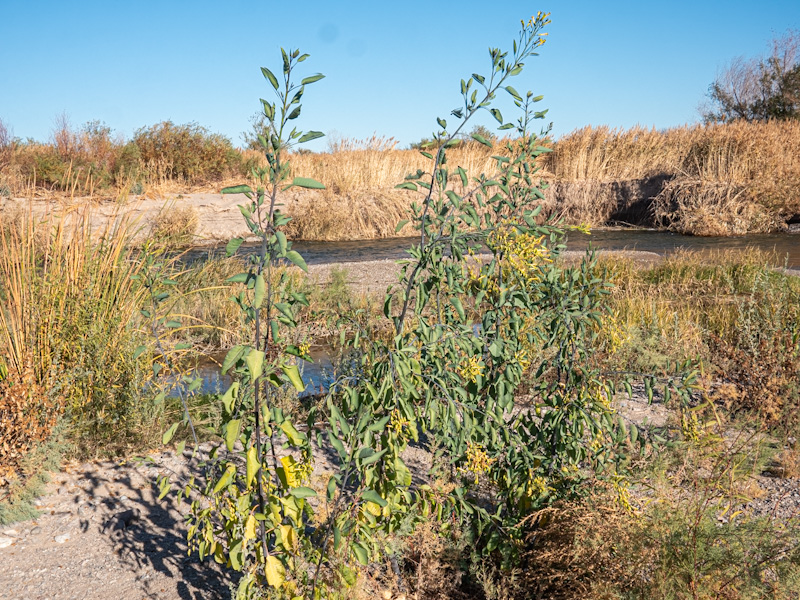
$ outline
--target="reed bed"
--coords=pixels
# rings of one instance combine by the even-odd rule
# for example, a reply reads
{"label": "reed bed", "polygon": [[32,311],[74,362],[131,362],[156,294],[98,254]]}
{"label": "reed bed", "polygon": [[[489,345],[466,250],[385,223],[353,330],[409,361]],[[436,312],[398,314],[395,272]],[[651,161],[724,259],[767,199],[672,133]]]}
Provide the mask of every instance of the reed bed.
{"label": "reed bed", "polygon": [[[739,122],[678,127],[660,131],[639,127],[624,130],[605,127],[584,127],[553,142],[543,141],[554,150],[540,158],[541,176],[550,184],[545,203],[546,212],[565,218],[569,222],[600,226],[619,221],[700,235],[732,235],[783,230],[787,221],[800,219],[800,122],[772,121],[760,123]],[[263,158],[254,150],[233,150],[224,140],[195,125],[179,127],[163,124],[139,132],[138,138],[125,144],[100,127],[61,131],[50,144],[21,143],[0,132],[0,196],[19,195],[22,190],[77,195],[126,197],[131,194],[166,195],[190,191],[216,191],[230,183],[243,181],[252,167],[263,165]],[[405,216],[414,195],[393,189],[410,173],[430,167],[430,162],[416,150],[398,150],[394,139],[375,136],[362,140],[334,137],[327,153],[294,152],[288,157],[294,173],[322,181],[327,192],[302,192],[291,211],[296,220],[292,234],[308,239],[358,239],[395,235],[394,224]],[[468,140],[448,152],[449,166],[461,166],[473,175],[494,172],[493,150]]]}

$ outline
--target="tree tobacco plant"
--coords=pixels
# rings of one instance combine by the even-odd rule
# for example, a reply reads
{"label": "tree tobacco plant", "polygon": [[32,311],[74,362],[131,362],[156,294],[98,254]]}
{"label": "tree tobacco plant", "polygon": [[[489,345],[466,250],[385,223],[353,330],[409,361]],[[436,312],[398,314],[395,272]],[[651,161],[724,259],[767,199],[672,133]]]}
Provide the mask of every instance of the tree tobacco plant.
{"label": "tree tobacco plant", "polygon": [[[617,449],[637,435],[621,427],[610,406],[616,383],[593,366],[592,345],[608,314],[604,300],[608,290],[590,254],[574,268],[562,265],[564,228],[539,215],[544,186],[537,178],[537,157],[548,150],[531,128],[546,112],[533,109],[542,97],[519,93],[511,84],[545,40],[548,16],[540,13],[523,24],[509,52],[490,48],[490,69],[485,75],[475,73],[459,84],[463,103],[451,112],[453,125],[439,117],[431,151],[422,150],[431,167],[408,175],[399,187],[421,194],[408,215],[420,239],[409,251],[397,283],[387,291],[383,311],[391,333],[377,338],[357,331],[348,342],[357,368],[332,383],[324,399],[302,422],[279,408],[276,399],[288,387],[305,390],[296,361],[309,358],[292,336],[298,305],[307,304],[304,295],[292,290],[279,263],[288,261],[305,270],[305,263],[281,230],[290,219],[279,210],[280,193],[293,186],[321,189],[319,181],[291,176],[286,153],[295,145],[323,135],[294,129],[305,88],[324,76],[312,75],[295,84],[294,70],[308,55],[282,50],[282,76],[261,69],[277,100],[262,102],[267,134],[258,137],[268,165],[252,173],[259,185],[228,188],[223,193],[243,193],[249,201],[240,207],[251,234],[259,240],[259,252],[250,256],[247,270],[229,280],[237,289],[234,299],[252,325],[252,340],[229,351],[221,368],[235,379],[220,399],[224,416],[219,447],[212,452],[203,473],[179,491],[191,500],[189,539],[191,548],[242,573],[235,597],[326,597],[355,582],[360,568],[387,556],[394,565],[392,538],[412,530],[416,521],[433,518],[466,532],[477,551],[512,562],[536,510],[555,500],[579,494],[589,478],[604,477],[617,487],[622,501],[627,500]],[[474,114],[486,110],[508,135],[496,149],[494,173],[472,175],[448,162],[448,153]],[[411,443],[429,450],[432,467],[416,481],[403,456]],[[312,478],[314,455],[321,452],[334,453],[335,471],[321,482]],[[496,106],[497,94],[508,95],[521,116],[508,122]],[[476,142],[494,147],[486,137],[474,132]],[[243,240],[231,240],[227,250],[234,253]],[[669,384],[683,393],[683,380]]]}

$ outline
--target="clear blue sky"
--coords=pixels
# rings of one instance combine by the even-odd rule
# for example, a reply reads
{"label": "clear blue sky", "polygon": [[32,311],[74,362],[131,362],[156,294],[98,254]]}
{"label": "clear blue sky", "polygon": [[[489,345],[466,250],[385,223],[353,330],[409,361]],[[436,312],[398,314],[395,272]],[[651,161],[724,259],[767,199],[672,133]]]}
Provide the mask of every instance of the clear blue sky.
{"label": "clear blue sky", "polygon": [[[198,123],[241,144],[241,133],[270,90],[258,67],[280,68],[279,47],[298,48],[311,54],[302,75],[323,72],[327,78],[307,88],[300,126],[362,139],[376,133],[397,138],[403,146],[430,134],[437,118],[459,105],[459,81],[473,72],[488,72],[488,46],[509,48],[522,20],[541,10],[552,13],[549,40],[513,84],[519,90],[542,94],[557,136],[586,125],[669,127],[697,121],[697,109],[714,77],[734,57],[765,53],[770,40],[790,28],[800,28],[800,0],[656,2],[636,1],[543,0],[539,3],[503,0],[493,2],[425,0],[349,2],[216,0],[131,2],[0,0],[0,118],[21,138],[49,139],[57,114],[66,113],[74,126],[96,118],[127,137],[137,128],[166,120]],[[322,140],[313,149],[325,149]]]}

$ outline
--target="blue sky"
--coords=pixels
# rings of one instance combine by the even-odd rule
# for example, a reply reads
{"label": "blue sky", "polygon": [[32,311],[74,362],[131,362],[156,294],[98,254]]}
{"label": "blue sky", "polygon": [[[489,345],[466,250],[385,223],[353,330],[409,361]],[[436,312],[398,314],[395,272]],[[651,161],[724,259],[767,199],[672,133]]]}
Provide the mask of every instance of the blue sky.
{"label": "blue sky", "polygon": [[[281,46],[310,53],[301,76],[321,71],[327,78],[307,88],[300,127],[361,139],[376,134],[396,137],[403,147],[431,133],[436,119],[459,105],[459,81],[473,72],[488,72],[488,46],[509,48],[521,21],[540,10],[551,13],[548,41],[513,84],[519,90],[541,94],[556,136],[586,125],[671,127],[698,120],[697,108],[714,77],[733,57],[765,53],[770,40],[790,28],[800,28],[800,1],[606,1],[459,1],[350,2],[217,0],[127,2],[0,0],[0,118],[21,138],[49,139],[57,115],[65,113],[75,127],[95,118],[127,137],[137,128],[166,120],[198,123],[241,144],[241,133],[270,90],[258,67],[279,68]],[[487,115],[479,122],[488,126],[494,121]],[[313,149],[326,148],[322,140]]]}

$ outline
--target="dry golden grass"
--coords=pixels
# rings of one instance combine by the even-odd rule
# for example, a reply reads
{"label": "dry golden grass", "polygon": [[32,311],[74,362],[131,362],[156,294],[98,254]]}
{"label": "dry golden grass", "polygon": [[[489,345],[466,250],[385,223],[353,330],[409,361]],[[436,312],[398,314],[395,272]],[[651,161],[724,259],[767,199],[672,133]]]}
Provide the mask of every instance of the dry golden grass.
{"label": "dry golden grass", "polygon": [[[546,212],[595,226],[618,220],[702,235],[726,235],[780,230],[787,219],[800,213],[800,122],[733,123],[677,127],[662,131],[638,127],[626,130],[587,126],[553,142],[553,152],[540,157],[541,176],[552,185],[546,196]],[[308,239],[356,239],[395,235],[394,224],[405,216],[414,195],[393,189],[410,173],[430,167],[430,161],[415,150],[397,150],[394,139],[376,136],[363,140],[334,137],[327,153],[292,153],[289,158],[293,173],[319,180],[327,187],[325,194],[303,191],[292,212],[296,219],[293,234]],[[110,164],[115,146],[102,132],[82,132],[83,138],[67,129],[49,145],[3,143],[0,164],[0,188],[17,195],[24,189],[49,189],[73,195],[114,194],[123,198],[133,192],[153,197],[190,192],[213,192],[248,178],[231,174],[218,182],[202,178],[190,181],[175,175],[172,163],[165,157],[140,161],[134,170],[137,178],[117,174],[110,189],[106,171],[98,171],[96,165]],[[493,150],[469,141],[448,151],[448,165],[462,167],[471,175],[494,172]],[[238,156],[244,173],[264,162],[258,151],[242,150]]]}

